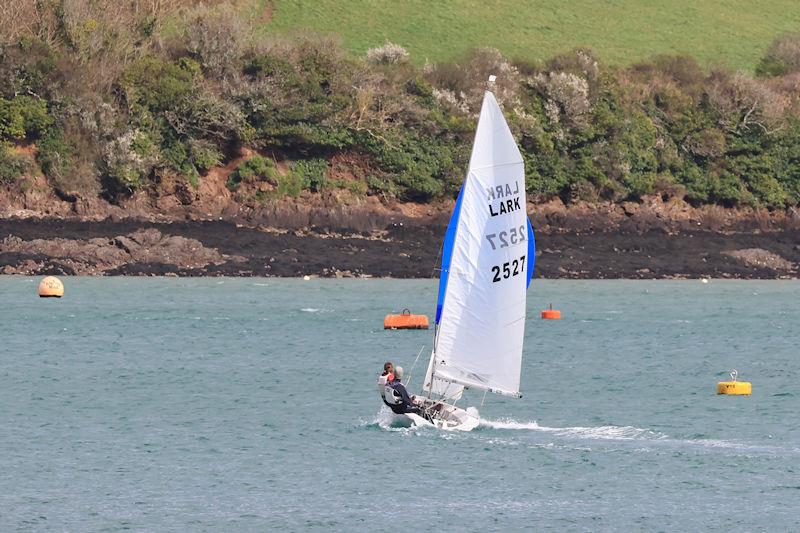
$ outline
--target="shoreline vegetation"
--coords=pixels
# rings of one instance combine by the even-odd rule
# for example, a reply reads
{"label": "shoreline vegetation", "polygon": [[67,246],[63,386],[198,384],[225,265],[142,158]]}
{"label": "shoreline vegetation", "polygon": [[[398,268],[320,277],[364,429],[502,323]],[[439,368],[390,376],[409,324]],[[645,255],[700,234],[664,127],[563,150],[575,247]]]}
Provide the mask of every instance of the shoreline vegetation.
{"label": "shoreline vegetation", "polygon": [[627,66],[603,65],[589,49],[578,49],[541,61],[507,58],[494,48],[473,49],[456,62],[417,64],[403,47],[386,41],[356,58],[332,38],[305,33],[287,36],[263,30],[263,19],[228,2],[119,3],[113,11],[94,1],[22,1],[0,7],[0,269],[5,273],[234,275],[286,275],[430,277],[441,242],[441,232],[466,167],[480,101],[489,73],[499,76],[494,90],[526,160],[525,184],[539,244],[537,274],[546,277],[796,277],[800,256],[800,35],[777,35],[751,74],[703,66],[689,56],[659,56]]}

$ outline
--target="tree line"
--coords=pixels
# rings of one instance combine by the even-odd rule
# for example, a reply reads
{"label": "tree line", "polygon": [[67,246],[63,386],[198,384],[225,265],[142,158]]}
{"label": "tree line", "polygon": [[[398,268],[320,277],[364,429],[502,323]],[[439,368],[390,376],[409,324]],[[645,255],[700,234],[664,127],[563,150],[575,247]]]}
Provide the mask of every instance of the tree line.
{"label": "tree line", "polygon": [[498,77],[494,89],[526,161],[526,188],[532,198],[597,201],[635,200],[650,194],[683,198],[692,203],[783,208],[800,204],[800,35],[779,36],[765,52],[754,74],[700,66],[689,56],[662,56],[626,67],[602,65],[589,49],[578,49],[541,62],[507,58],[495,49],[475,49],[457,63],[415,65],[403,47],[385,42],[360,57],[352,57],[332,38],[305,34],[283,37],[263,33],[225,4],[174,0],[122,1],[112,11],[94,0],[21,0],[0,6],[0,183],[19,188],[38,167],[61,196],[102,195],[113,202],[140,189],[154,189],[165,177],[177,178],[195,188],[211,168],[228,163],[246,148],[260,154],[243,162],[231,175],[227,185],[243,202],[261,202],[344,187],[356,195],[373,194],[422,202],[456,194],[466,168],[480,102],[490,73]]}

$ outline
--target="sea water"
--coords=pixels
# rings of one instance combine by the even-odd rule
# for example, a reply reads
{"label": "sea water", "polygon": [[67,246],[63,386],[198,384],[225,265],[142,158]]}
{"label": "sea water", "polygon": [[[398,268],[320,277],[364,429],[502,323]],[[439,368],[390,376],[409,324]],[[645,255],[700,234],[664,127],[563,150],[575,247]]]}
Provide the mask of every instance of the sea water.
{"label": "sea water", "polygon": [[[525,530],[800,530],[800,283],[792,281],[533,281],[529,294],[521,400],[468,391],[465,404],[480,407],[481,427],[469,433],[392,427],[378,398],[375,378],[387,358],[411,371],[411,390],[417,390],[431,345],[431,331],[383,331],[383,315],[406,308],[431,315],[435,306],[436,281],[287,279],[66,278],[64,299],[38,299],[35,278],[0,277],[0,531],[138,531],[399,530],[408,531]],[[734,368],[754,386],[752,397],[716,396],[715,387]],[[551,303],[563,313],[560,321],[542,321],[537,316]]]}

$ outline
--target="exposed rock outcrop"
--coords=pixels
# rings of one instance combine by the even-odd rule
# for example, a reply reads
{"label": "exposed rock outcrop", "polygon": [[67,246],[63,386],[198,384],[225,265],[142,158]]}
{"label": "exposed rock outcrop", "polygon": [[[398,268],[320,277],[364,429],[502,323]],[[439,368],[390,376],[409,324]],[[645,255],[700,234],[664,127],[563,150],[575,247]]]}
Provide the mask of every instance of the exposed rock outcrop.
{"label": "exposed rock outcrop", "polygon": [[[333,277],[434,277],[444,230],[443,225],[390,224],[385,230],[370,232],[335,231],[319,228],[287,231],[264,227],[253,228],[222,221],[191,221],[163,223],[127,219],[96,222],[29,218],[0,221],[0,272],[26,274],[162,275],[291,276],[315,275]],[[671,233],[658,229],[642,232],[608,231],[537,232],[536,277],[584,279],[601,278],[632,278],[636,279],[701,277],[774,279],[797,277],[800,260],[800,230],[722,233],[698,230]]]}
{"label": "exposed rock outcrop", "polygon": [[59,264],[65,274],[101,274],[130,264],[150,264],[171,265],[185,269],[197,269],[212,265],[221,265],[228,261],[239,262],[244,261],[243,257],[220,254],[216,249],[206,247],[198,240],[172,235],[164,235],[156,228],[145,228],[132,233],[111,238],[92,238],[85,240],[60,238],[24,240],[14,235],[5,237],[0,243],[0,257],[17,260],[15,265],[11,260],[1,269],[4,274],[27,274],[40,273],[46,263],[51,270],[58,270]]}
{"label": "exposed rock outcrop", "polygon": [[723,251],[722,254],[732,257],[740,261],[747,266],[755,268],[768,268],[776,271],[791,272],[796,272],[797,265],[770,251],[759,248],[744,249],[731,251]]}

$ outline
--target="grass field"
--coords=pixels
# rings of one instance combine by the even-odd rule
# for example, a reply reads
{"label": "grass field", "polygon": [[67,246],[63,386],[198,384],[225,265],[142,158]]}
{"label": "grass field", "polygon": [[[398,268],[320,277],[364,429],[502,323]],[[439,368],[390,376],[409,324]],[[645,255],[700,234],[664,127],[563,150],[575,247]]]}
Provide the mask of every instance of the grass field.
{"label": "grass field", "polygon": [[389,40],[408,48],[414,62],[455,60],[471,47],[494,46],[508,56],[521,59],[545,59],[576,47],[590,47],[604,62],[624,65],[659,54],[689,54],[705,65],[719,65],[751,71],[773,38],[783,33],[800,31],[800,2],[796,0],[638,0],[259,0],[272,12],[266,31],[290,32],[304,28],[340,35],[345,48],[358,55]]}

